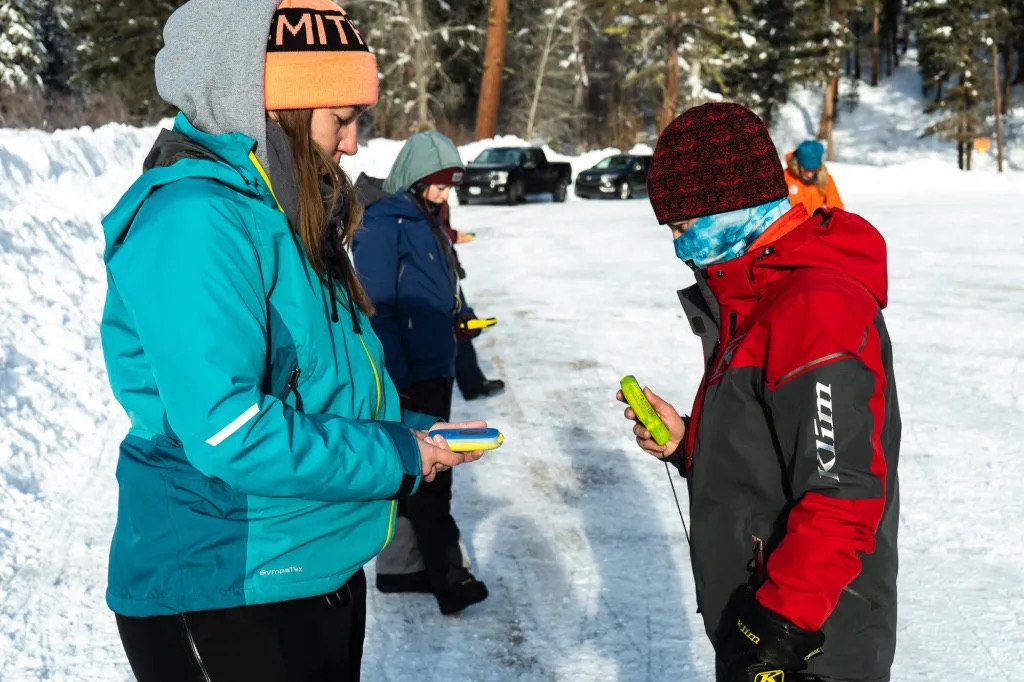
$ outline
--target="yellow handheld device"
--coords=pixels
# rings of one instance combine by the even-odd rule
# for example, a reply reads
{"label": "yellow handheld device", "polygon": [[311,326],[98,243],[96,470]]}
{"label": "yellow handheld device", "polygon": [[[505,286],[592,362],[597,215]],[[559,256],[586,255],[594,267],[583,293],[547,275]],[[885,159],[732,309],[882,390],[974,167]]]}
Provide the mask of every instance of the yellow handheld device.
{"label": "yellow handheld device", "polygon": [[493,326],[497,324],[497,318],[473,318],[475,319],[470,319],[461,323],[462,327],[470,331],[482,329]]}
{"label": "yellow handheld device", "polygon": [[470,452],[480,450],[492,450],[498,448],[504,441],[504,436],[498,429],[490,428],[446,429],[441,428],[428,432],[431,437],[439,435],[444,438],[453,452]]}
{"label": "yellow handheld device", "polygon": [[640,421],[650,433],[654,441],[659,445],[665,445],[671,438],[669,430],[649,402],[639,384],[633,375],[628,375],[621,380],[620,384],[624,397]]}

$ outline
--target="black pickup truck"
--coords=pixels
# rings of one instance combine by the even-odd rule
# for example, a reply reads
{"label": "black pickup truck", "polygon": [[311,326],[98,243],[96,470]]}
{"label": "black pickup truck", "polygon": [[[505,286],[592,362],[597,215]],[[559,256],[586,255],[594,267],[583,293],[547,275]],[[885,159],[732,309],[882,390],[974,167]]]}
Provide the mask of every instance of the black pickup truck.
{"label": "black pickup truck", "polygon": [[550,193],[556,202],[565,202],[568,187],[572,182],[572,171],[569,163],[548,161],[543,150],[535,147],[498,147],[485,150],[466,168],[462,183],[457,189],[458,201],[464,205],[475,199],[502,199],[509,205],[515,205],[525,200],[526,195]]}

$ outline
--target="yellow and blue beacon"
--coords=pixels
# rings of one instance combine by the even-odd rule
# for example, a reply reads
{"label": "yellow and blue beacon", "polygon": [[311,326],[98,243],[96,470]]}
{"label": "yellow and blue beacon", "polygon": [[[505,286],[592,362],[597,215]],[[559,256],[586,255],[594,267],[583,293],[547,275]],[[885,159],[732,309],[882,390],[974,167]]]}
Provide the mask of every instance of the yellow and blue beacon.
{"label": "yellow and blue beacon", "polygon": [[428,432],[431,437],[439,435],[444,438],[453,452],[470,452],[480,450],[494,450],[501,446],[505,439],[503,435],[497,428],[465,428],[463,429],[438,429]]}

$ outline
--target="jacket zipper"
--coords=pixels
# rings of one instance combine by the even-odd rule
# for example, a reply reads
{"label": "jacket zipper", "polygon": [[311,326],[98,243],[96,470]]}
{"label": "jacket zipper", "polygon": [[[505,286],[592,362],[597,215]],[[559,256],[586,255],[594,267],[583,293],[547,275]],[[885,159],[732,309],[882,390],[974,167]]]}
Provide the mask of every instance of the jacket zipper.
{"label": "jacket zipper", "polygon": [[303,405],[301,396],[298,390],[298,384],[301,374],[301,370],[299,367],[295,367],[291,372],[286,386],[293,392],[296,402],[295,409],[300,412],[303,412]]}
{"label": "jacket zipper", "polygon": [[[707,393],[707,382],[717,357],[721,344],[720,340],[716,340],[711,352],[706,363],[704,377],[699,388],[699,402],[695,406],[696,409],[694,414],[690,416],[690,420],[687,424],[687,430],[688,432],[696,417],[698,427],[701,420]],[[686,475],[690,475],[692,471],[694,455],[697,449],[697,435],[695,432],[693,441],[693,445],[685,455],[684,464],[684,470]]]}
{"label": "jacket zipper", "polygon": [[751,563],[753,571],[755,589],[761,586],[766,575],[764,557],[764,541],[755,535],[751,535],[752,545],[752,558]]}
{"label": "jacket zipper", "polygon": [[197,645],[194,638],[193,633],[188,621],[186,614],[181,614],[180,617],[185,629],[188,641],[196,663],[202,675],[205,682],[212,682],[199,653]]}
{"label": "jacket zipper", "polygon": [[[376,388],[376,405],[373,414],[373,419],[376,420],[379,418],[382,405],[382,386],[380,374],[361,332],[358,336],[374,375]],[[390,542],[393,536],[396,517],[397,500],[392,498],[388,520],[388,524],[385,535],[385,539],[380,551],[382,551]]]}

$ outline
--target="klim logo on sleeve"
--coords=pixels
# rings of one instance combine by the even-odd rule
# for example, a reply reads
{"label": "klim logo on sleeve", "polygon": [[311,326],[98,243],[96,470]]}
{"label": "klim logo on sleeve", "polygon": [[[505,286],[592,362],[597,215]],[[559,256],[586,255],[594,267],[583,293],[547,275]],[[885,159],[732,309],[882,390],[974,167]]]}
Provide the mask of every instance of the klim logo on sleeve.
{"label": "klim logo on sleeve", "polygon": [[817,413],[813,425],[814,433],[816,438],[817,468],[819,477],[826,478],[838,483],[839,479],[838,473],[833,471],[836,463],[835,431],[831,385],[816,383],[816,403]]}
{"label": "klim logo on sleeve", "polygon": [[328,11],[292,8],[278,10],[273,17],[268,38],[267,52],[299,52],[349,50],[354,51],[369,51],[368,47],[344,10]]}
{"label": "klim logo on sleeve", "polygon": [[785,682],[785,673],[781,670],[775,670],[771,671],[766,671],[758,673],[755,677],[753,682]]}

